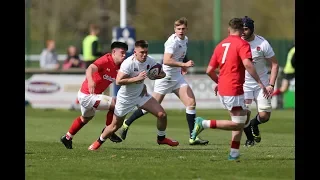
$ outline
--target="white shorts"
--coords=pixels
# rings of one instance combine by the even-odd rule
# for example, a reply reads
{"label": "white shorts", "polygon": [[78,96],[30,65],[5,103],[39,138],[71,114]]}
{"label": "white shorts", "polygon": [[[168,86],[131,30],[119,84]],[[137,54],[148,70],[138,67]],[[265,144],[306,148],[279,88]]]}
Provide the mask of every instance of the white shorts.
{"label": "white shorts", "polygon": [[92,117],[95,115],[95,111],[98,110],[108,110],[110,107],[112,101],[112,97],[100,94],[85,94],[80,91],[78,91],[78,98],[80,106],[82,116],[85,117]]}
{"label": "white shorts", "polygon": [[220,96],[219,95],[220,101],[225,107],[227,109],[230,111],[231,111],[233,107],[242,107],[242,109],[246,109],[245,104],[245,102],[244,95],[240,95],[238,96]]}
{"label": "white shorts", "polygon": [[122,99],[118,98],[117,99],[115,106],[114,114],[119,117],[123,117],[127,115],[130,112],[136,107],[140,107],[144,105],[148,100],[152,98],[152,97],[149,93],[148,95],[141,97],[140,96],[136,99],[131,101],[120,100]]}
{"label": "white shorts", "polygon": [[259,87],[260,88],[250,89],[248,88],[244,89],[244,96],[246,100],[249,99],[254,100],[256,103],[258,112],[271,112],[272,108],[271,102],[271,98],[267,99],[268,98],[263,97],[263,92],[261,88]]}
{"label": "white shorts", "polygon": [[183,77],[176,80],[170,80],[163,78],[164,79],[159,79],[155,80],[154,88],[154,92],[158,93],[163,95],[171,93],[175,90],[180,88],[184,86],[187,86],[188,84]]}

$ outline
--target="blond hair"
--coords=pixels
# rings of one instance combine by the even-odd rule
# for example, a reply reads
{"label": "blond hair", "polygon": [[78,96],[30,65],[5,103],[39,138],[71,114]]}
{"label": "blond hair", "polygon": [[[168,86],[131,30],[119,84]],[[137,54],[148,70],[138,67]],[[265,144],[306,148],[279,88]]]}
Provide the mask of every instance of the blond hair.
{"label": "blond hair", "polygon": [[174,27],[182,25],[185,25],[187,28],[188,24],[188,21],[186,17],[182,17],[180,18],[174,22]]}

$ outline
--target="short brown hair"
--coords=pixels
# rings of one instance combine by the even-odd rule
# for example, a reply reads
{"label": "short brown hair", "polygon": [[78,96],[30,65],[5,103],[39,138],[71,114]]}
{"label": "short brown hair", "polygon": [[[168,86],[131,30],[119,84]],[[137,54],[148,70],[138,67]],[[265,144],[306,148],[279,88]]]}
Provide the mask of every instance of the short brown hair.
{"label": "short brown hair", "polygon": [[139,40],[135,42],[135,47],[148,48],[148,42],[144,40]]}
{"label": "short brown hair", "polygon": [[229,22],[229,27],[234,30],[243,30],[243,22],[241,18],[232,18]]}
{"label": "short brown hair", "polygon": [[91,31],[95,31],[95,32],[101,29],[100,28],[97,24],[90,24],[89,29],[90,33]]}
{"label": "short brown hair", "polygon": [[174,27],[182,25],[185,25],[187,28],[188,24],[188,21],[186,17],[182,17],[180,18],[174,22]]}

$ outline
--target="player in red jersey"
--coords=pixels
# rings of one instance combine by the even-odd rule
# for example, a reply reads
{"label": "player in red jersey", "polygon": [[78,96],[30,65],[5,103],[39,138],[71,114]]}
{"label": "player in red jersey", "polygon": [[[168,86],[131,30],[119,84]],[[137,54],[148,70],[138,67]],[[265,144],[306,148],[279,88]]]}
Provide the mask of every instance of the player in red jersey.
{"label": "player in red jersey", "polygon": [[[243,85],[245,80],[245,69],[249,72],[252,77],[256,80],[263,91],[265,96],[270,96],[270,95],[261,81],[256,71],[252,62],[252,58],[251,49],[249,43],[241,38],[243,31],[243,23],[241,18],[234,18],[229,21],[228,32],[229,30],[229,36],[220,42],[216,47],[210,61],[206,72],[213,81],[218,84],[215,90],[215,95],[219,90],[219,96],[221,102],[229,112],[231,117],[231,121],[227,120],[205,120],[200,117],[196,117],[195,125],[192,134],[192,138],[196,138],[202,130],[208,128],[228,130],[232,131],[231,151],[228,160],[235,160],[239,158],[239,150],[242,132],[247,119],[247,112],[245,104]],[[215,71],[219,66],[220,72],[218,77]]]}
{"label": "player in red jersey", "polygon": [[[80,103],[81,112],[81,116],[78,116],[73,122],[67,133],[61,137],[61,141],[67,149],[72,149],[72,139],[77,132],[94,117],[96,110],[109,110],[106,117],[106,125],[111,124],[113,116],[113,112],[115,104],[115,98],[110,97],[102,94],[109,86],[109,85],[115,81],[117,74],[121,64],[124,60],[128,49],[128,44],[121,42],[113,42],[111,45],[111,53],[108,53],[103,56],[99,58],[87,68],[86,73],[86,78],[83,83],[78,93],[78,99]],[[114,142],[121,142],[122,140],[114,134],[109,138]]]}

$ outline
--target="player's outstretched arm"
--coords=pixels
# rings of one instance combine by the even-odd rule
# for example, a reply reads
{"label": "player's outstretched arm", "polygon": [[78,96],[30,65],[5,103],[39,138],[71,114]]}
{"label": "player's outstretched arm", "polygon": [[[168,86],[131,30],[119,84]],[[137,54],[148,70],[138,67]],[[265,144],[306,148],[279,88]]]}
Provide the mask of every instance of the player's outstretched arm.
{"label": "player's outstretched arm", "polygon": [[125,85],[135,83],[142,83],[143,81],[147,76],[146,72],[144,71],[140,72],[138,76],[134,77],[130,77],[129,75],[124,73],[120,71],[119,71],[117,75],[116,82],[117,85]]}

